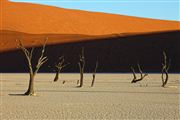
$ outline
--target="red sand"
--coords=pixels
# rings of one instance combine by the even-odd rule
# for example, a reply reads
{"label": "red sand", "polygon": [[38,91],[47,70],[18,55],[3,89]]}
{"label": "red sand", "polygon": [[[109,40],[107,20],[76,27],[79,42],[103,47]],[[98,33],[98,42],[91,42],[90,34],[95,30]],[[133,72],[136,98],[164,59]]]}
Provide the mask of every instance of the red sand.
{"label": "red sand", "polygon": [[[132,17],[119,15],[109,14],[94,12],[89,12],[77,10],[72,10],[54,7],[42,5],[26,3],[6,2],[1,1],[1,7],[2,5],[1,12],[1,17],[2,21],[0,25],[2,30],[6,30],[22,32],[28,33],[39,34],[47,33],[66,34],[79,34],[96,35],[121,33],[138,32],[144,32],[159,31],[180,29],[179,22],[148,19]],[[2,0],[5,1],[7,0]]]}
{"label": "red sand", "polygon": [[[1,39],[0,48],[0,52],[16,48],[15,39],[26,39],[25,45],[28,46],[35,45],[39,45],[45,37],[48,37],[47,34],[55,34],[62,37],[53,37],[57,39],[49,40],[48,44],[53,43],[59,43],[70,42],[89,38],[89,35],[93,35],[93,38],[95,37],[94,35],[103,35],[118,34],[127,33],[125,34],[134,33],[144,33],[161,31],[180,30],[180,22],[172,21],[168,21],[148,19],[142,18],[132,17],[120,15],[110,14],[94,12],[90,12],[78,10],[73,10],[54,7],[43,5],[26,3],[22,3],[10,2],[6,0],[0,0],[0,10],[1,10],[0,14],[1,18],[0,27],[0,34]],[[34,34],[41,34],[40,37],[34,37],[33,38]],[[11,34],[6,31],[17,31],[17,33],[13,32]],[[26,35],[18,32],[29,33],[29,35]]]}

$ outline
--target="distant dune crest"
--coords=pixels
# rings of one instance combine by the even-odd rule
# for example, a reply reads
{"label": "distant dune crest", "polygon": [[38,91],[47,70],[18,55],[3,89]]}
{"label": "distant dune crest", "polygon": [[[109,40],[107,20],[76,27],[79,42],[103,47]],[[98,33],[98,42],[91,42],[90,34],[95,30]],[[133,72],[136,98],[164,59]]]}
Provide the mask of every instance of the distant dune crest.
{"label": "distant dune crest", "polygon": [[7,0],[1,0],[1,4],[3,4],[1,10],[1,17],[2,21],[0,24],[0,30],[18,31],[21,32],[35,34],[42,34],[46,33],[51,34],[76,34],[97,35],[114,34],[140,32],[166,31],[169,30],[179,30],[179,22],[171,21],[158,20],[148,19],[119,15],[102,13],[94,12],[90,12],[78,10],[73,10],[54,7],[43,5],[34,4],[26,3],[11,2],[7,2]]}

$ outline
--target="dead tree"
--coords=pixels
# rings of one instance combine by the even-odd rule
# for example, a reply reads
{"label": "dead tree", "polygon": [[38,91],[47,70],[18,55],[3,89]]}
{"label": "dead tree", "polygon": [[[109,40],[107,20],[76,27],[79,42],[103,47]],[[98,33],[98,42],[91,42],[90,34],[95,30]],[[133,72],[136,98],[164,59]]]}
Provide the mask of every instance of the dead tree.
{"label": "dead tree", "polygon": [[40,57],[38,59],[36,66],[33,66],[32,60],[34,48],[32,48],[29,52],[29,50],[25,48],[21,40],[18,40],[18,46],[23,52],[24,53],[27,60],[29,71],[30,78],[29,83],[28,90],[23,94],[32,96],[35,95],[34,88],[34,80],[35,76],[39,70],[42,65],[48,60],[47,57],[44,56],[45,49],[47,38],[44,42],[41,53]]}
{"label": "dead tree", "polygon": [[131,82],[131,83],[135,83],[139,81],[141,81],[149,74],[143,74],[142,70],[139,64],[138,65],[138,69],[140,73],[140,78],[137,78],[135,71],[133,67],[131,67],[131,69],[133,73],[133,77],[134,77],[132,81]]}
{"label": "dead tree", "polygon": [[93,86],[95,81],[96,73],[98,66],[98,59],[96,62],[95,68],[93,73],[93,77],[91,85],[92,88]]}
{"label": "dead tree", "polygon": [[[166,83],[167,84],[169,77],[168,73],[170,66],[170,58],[168,61],[168,58],[165,52],[163,51],[164,62],[162,64],[162,77],[161,75],[162,81],[162,87],[165,87]],[[169,62],[169,63],[168,64],[168,62]]]}
{"label": "dead tree", "polygon": [[83,77],[85,64],[84,50],[84,48],[82,48],[81,53],[79,56],[80,57],[78,65],[79,65],[80,73],[80,82],[79,80],[80,84],[79,87],[82,87],[83,85]]}
{"label": "dead tree", "polygon": [[59,59],[58,63],[56,63],[54,67],[56,69],[54,69],[56,73],[54,80],[54,82],[57,82],[59,78],[59,74],[63,68],[67,66],[69,63],[65,64],[64,65],[65,60],[63,55],[62,57],[59,57]]}

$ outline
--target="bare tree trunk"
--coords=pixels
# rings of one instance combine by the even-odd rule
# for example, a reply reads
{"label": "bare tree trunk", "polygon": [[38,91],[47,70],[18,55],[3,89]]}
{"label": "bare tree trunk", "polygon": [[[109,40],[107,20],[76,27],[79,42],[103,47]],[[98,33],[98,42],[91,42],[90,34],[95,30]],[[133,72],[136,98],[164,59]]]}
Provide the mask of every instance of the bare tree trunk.
{"label": "bare tree trunk", "polygon": [[135,71],[133,67],[131,67],[131,69],[133,73],[133,80],[130,82],[133,83],[137,80],[135,79],[137,79]]}
{"label": "bare tree trunk", "polygon": [[[169,59],[168,58],[165,52],[163,50],[164,62],[163,64],[162,62],[162,77],[161,75],[162,81],[162,88],[163,86],[164,88],[167,83],[169,78],[168,71],[170,67],[170,64],[171,60]],[[168,62],[169,60],[169,64]],[[165,75],[165,79],[164,77]]]}
{"label": "bare tree trunk", "polygon": [[30,74],[29,86],[27,92],[26,90],[25,95],[33,95],[31,96],[35,95],[34,88],[34,79],[35,75],[34,74]]}
{"label": "bare tree trunk", "polygon": [[83,47],[80,55],[80,60],[78,64],[79,65],[80,73],[80,83],[79,87],[82,87],[83,85],[83,77],[85,64],[84,50],[84,49]]}
{"label": "bare tree trunk", "polygon": [[95,79],[95,74],[93,74],[93,79],[91,85],[91,87],[93,87]]}
{"label": "bare tree trunk", "polygon": [[83,85],[83,80],[84,68],[84,64],[80,65],[79,63],[80,71],[80,83],[79,87],[82,87]]}
{"label": "bare tree trunk", "polygon": [[60,71],[56,71],[56,76],[55,74],[54,82],[57,82],[59,78],[59,75]]}
{"label": "bare tree trunk", "polygon": [[164,70],[163,68],[161,76],[162,82],[162,87],[164,83]]}
{"label": "bare tree trunk", "polygon": [[97,59],[96,63],[93,75],[92,84],[91,82],[91,87],[93,87],[95,81],[96,73],[98,66],[98,61]]}
{"label": "bare tree trunk", "polygon": [[167,84],[169,76],[167,70],[163,71],[165,72],[165,76],[166,74],[165,80],[162,81],[164,81],[162,85],[162,87],[165,87],[166,83]]}
{"label": "bare tree trunk", "polygon": [[167,84],[169,77],[168,72],[169,71],[165,70],[166,78],[164,84],[165,82],[165,86]]}

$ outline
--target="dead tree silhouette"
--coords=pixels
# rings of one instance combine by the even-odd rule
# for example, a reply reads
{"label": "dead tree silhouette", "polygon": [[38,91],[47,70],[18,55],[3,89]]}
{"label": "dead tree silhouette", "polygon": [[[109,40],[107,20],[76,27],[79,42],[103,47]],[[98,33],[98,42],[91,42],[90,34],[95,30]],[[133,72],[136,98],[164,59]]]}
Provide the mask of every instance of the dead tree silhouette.
{"label": "dead tree silhouette", "polygon": [[84,52],[84,48],[81,49],[81,54],[79,56],[79,63],[78,63],[80,71],[80,82],[79,80],[80,84],[79,87],[82,87],[83,85],[83,79],[84,75],[83,77],[84,72],[85,62]]}
{"label": "dead tree silhouette", "polygon": [[[164,62],[162,64],[162,74],[161,79],[162,77],[162,87],[165,87],[168,81],[169,77],[168,73],[170,66],[171,61],[170,58],[169,60],[165,51],[163,51]],[[168,62],[169,62],[169,63],[168,64]],[[164,77],[165,77],[165,78],[164,79]]]}
{"label": "dead tree silhouette", "polygon": [[145,73],[144,75],[142,71],[142,70],[139,64],[138,65],[138,69],[140,73],[141,76],[139,77],[141,78],[137,78],[135,71],[133,67],[131,67],[131,69],[133,73],[133,77],[134,77],[132,81],[131,82],[131,83],[135,83],[141,81],[147,76],[149,75]]}
{"label": "dead tree silhouette", "polygon": [[91,87],[93,87],[95,80],[97,70],[98,66],[98,60],[96,60],[95,68],[93,73],[93,77],[91,85]]}
{"label": "dead tree silhouette", "polygon": [[21,40],[17,40],[18,44],[18,48],[20,48],[23,52],[24,53],[27,60],[28,67],[29,69],[29,73],[30,77],[28,90],[23,94],[32,96],[35,95],[34,88],[34,80],[35,76],[41,67],[46,61],[47,63],[48,58],[44,56],[45,48],[47,39],[45,39],[44,44],[43,44],[40,57],[38,59],[36,66],[33,66],[32,60],[34,48],[32,48],[29,52],[28,49],[25,48]]}
{"label": "dead tree silhouette", "polygon": [[64,56],[60,56],[62,57],[59,57],[59,59],[57,63],[55,64],[54,69],[54,70],[56,73],[54,80],[54,82],[57,82],[59,78],[59,74],[63,68],[64,68],[70,63],[65,64],[65,61]]}

